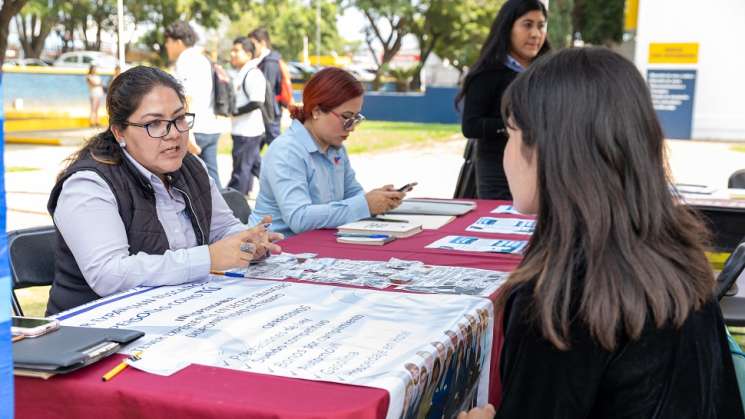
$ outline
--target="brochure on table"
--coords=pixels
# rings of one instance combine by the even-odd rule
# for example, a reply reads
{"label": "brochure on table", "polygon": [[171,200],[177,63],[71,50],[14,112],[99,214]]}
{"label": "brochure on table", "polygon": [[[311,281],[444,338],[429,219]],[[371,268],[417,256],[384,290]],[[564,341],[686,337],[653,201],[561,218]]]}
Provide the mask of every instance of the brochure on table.
{"label": "brochure on table", "polygon": [[482,217],[465,229],[468,231],[488,233],[527,235],[531,235],[535,228],[535,221],[516,218],[504,218]]}
{"label": "brochure on table", "polygon": [[519,240],[488,239],[465,236],[446,236],[426,246],[428,248],[474,252],[483,252],[516,254],[520,254],[528,243],[527,241]]}

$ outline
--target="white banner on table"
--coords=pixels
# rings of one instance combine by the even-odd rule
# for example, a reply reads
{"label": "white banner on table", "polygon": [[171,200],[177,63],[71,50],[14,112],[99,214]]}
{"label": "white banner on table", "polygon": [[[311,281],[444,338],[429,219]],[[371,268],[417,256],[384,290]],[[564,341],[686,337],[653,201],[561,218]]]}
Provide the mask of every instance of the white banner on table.
{"label": "white banner on table", "polygon": [[481,238],[465,236],[446,236],[426,246],[426,248],[467,251],[472,252],[483,252],[520,254],[528,242],[520,240],[485,239]]}
{"label": "white banner on table", "polygon": [[468,227],[465,230],[470,231],[487,233],[510,234],[514,234],[531,235],[535,228],[535,220],[531,220],[512,218],[481,217]]}
{"label": "white banner on table", "polygon": [[[426,295],[236,278],[214,277],[212,281],[165,287],[140,288],[100,300],[58,315],[64,325],[77,326],[126,328],[144,331],[146,335],[123,349],[126,354],[143,351],[142,359],[131,364],[137,368],[157,374],[168,375],[192,363],[297,378],[371,386],[386,389],[391,395],[387,418],[412,417],[422,407],[441,398],[446,412],[454,412],[453,403],[445,394],[458,383],[473,384],[461,393],[475,395],[479,404],[487,402],[493,322],[492,302],[484,298],[455,295]],[[453,371],[463,371],[458,379]],[[479,374],[469,372],[475,367]],[[462,406],[467,400],[457,402]]]}

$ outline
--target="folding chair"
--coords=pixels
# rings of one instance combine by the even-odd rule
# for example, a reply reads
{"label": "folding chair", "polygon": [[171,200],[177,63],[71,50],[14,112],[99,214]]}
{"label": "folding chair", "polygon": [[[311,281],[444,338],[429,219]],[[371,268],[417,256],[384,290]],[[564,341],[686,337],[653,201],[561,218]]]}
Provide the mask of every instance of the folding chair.
{"label": "folding chair", "polygon": [[735,284],[739,282],[739,286],[734,289],[745,290],[745,238],[731,254],[725,263],[723,268],[718,277],[715,292],[720,304],[725,321],[728,326],[736,326],[741,327],[745,326],[745,295],[728,295],[728,291],[732,289]]}
{"label": "folding chair", "polygon": [[23,316],[22,309],[15,293],[16,289],[38,286],[45,286],[53,284],[55,269],[55,256],[57,237],[54,226],[39,227],[15,230],[8,233],[8,250],[11,276],[13,283],[13,289],[11,293],[12,307],[16,316]]}
{"label": "folding chair", "polygon": [[239,219],[242,223],[246,224],[251,213],[251,209],[244,195],[239,191],[229,187],[227,187],[221,191],[222,196],[233,213],[235,217]]}
{"label": "folding chair", "polygon": [[728,182],[728,188],[736,188],[741,189],[745,188],[745,169],[742,169],[735,172],[729,177]]}

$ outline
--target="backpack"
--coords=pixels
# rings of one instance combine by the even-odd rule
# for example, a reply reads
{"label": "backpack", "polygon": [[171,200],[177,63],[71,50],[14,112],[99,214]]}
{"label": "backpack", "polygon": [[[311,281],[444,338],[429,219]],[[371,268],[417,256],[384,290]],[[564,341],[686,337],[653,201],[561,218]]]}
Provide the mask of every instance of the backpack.
{"label": "backpack", "polygon": [[[264,125],[267,130],[270,125],[274,120],[276,116],[275,107],[275,102],[271,99],[274,98],[274,93],[271,88],[269,81],[264,78],[265,82],[265,99],[259,107],[262,117]],[[241,83],[241,87],[247,98],[251,101],[250,96],[246,90],[245,85],[246,78],[251,71],[262,71],[257,67],[247,72]],[[233,108],[237,110],[234,98]]]}
{"label": "backpack", "polygon": [[276,97],[276,101],[282,106],[286,108],[293,103],[292,88],[292,83],[291,78],[287,64],[282,60],[280,58],[279,63],[280,73],[281,75],[280,92]]}
{"label": "backpack", "polygon": [[213,84],[213,108],[215,115],[222,116],[232,116],[236,109],[235,102],[235,93],[234,95],[232,80],[223,67],[216,63],[211,63]]}

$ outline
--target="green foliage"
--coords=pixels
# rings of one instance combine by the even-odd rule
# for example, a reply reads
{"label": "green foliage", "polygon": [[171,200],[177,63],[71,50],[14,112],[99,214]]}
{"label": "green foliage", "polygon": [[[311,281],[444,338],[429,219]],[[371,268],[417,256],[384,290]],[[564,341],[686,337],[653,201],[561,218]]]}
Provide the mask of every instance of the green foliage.
{"label": "green foliage", "polygon": [[572,35],[574,31],[572,19],[572,14],[575,7],[575,0],[553,0],[549,2],[548,33],[547,35],[552,48],[557,49],[565,48],[571,46]]}
{"label": "green foliage", "polygon": [[[479,56],[480,50],[487,37],[493,22],[499,10],[503,4],[505,0],[463,0],[459,2],[437,1],[432,2],[433,6],[437,6],[433,11],[434,16],[439,14],[437,27],[433,26],[432,30],[439,30],[443,33],[442,38],[435,46],[433,50],[439,57],[449,60],[459,71],[463,72],[466,66],[472,65]],[[451,11],[439,10],[440,6],[445,9],[449,7]]]}
{"label": "green foliage", "polygon": [[625,0],[577,0],[575,7],[576,25],[581,33],[584,41],[596,45],[604,45],[609,46],[615,43],[620,43],[622,39],[624,27],[624,12]]}
{"label": "green foliage", "polygon": [[337,4],[333,1],[325,0],[312,0],[310,5],[301,0],[265,0],[260,3],[254,3],[254,7],[242,14],[239,19],[233,21],[228,31],[227,41],[230,42],[238,36],[244,36],[257,27],[263,26],[269,31],[272,43],[272,48],[278,50],[287,62],[302,59],[303,39],[307,35],[310,55],[315,55],[317,50],[316,41],[316,1],[321,1],[321,55],[331,55],[335,53],[341,53],[346,43],[338,34],[336,23],[336,19],[339,12]]}
{"label": "green foliage", "polygon": [[396,86],[396,91],[407,91],[410,83],[415,74],[419,74],[420,66],[402,67],[391,68],[387,66],[383,68],[387,75],[394,79]]}
{"label": "green foliage", "polygon": [[164,44],[163,32],[166,27],[178,19],[182,19],[188,22],[196,22],[206,28],[216,28],[223,17],[232,20],[238,19],[241,13],[249,8],[251,2],[244,0],[140,0],[136,2],[127,2],[127,12],[133,16],[136,22],[148,22],[154,25],[153,29],[141,38],[140,42],[148,47],[157,46],[160,61],[153,64],[162,65],[167,64],[167,56]]}
{"label": "green foliage", "polygon": [[[403,37],[411,32],[414,24],[415,8],[411,0],[347,0],[345,4],[359,9],[368,21],[365,29],[367,45],[375,60],[377,68],[373,85],[373,90],[377,90],[380,86],[381,78],[384,72],[385,65],[389,63],[400,50]],[[374,45],[377,40],[382,48],[382,53],[379,57]]]}

